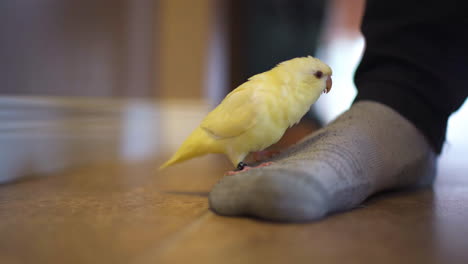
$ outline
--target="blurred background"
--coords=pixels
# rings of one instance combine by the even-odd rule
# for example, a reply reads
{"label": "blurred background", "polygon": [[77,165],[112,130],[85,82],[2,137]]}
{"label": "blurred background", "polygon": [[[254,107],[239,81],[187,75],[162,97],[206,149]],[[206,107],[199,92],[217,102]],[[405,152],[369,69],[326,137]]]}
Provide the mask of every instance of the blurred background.
{"label": "blurred background", "polygon": [[[331,120],[349,107],[356,93],[352,77],[364,48],[364,41],[358,29],[365,1],[327,0],[194,0],[44,0],[28,1],[2,0],[0,7],[0,183],[26,175],[45,173],[66,167],[109,159],[139,161],[173,151],[204,116],[211,109],[231,90],[252,75],[269,69],[281,61],[300,56],[315,55],[333,67],[334,88],[331,93],[321,98],[301,124],[288,133],[281,146],[287,146]],[[461,166],[468,147],[464,136],[468,130],[466,119],[468,111],[465,107],[450,120],[448,140],[442,159],[447,166]]]}

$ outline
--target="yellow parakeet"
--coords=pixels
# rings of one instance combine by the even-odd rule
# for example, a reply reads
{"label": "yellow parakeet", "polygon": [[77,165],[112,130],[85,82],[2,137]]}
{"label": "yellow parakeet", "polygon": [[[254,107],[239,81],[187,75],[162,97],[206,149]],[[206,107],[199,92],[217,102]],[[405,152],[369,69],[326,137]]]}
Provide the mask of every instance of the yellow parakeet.
{"label": "yellow parakeet", "polygon": [[279,141],[286,129],[298,123],[323,92],[327,93],[331,88],[331,79],[332,71],[330,67],[316,58],[310,56],[291,59],[281,63],[271,70],[254,76],[227,95],[225,99],[211,112],[205,118],[186,140],[179,149],[160,169],[199,156],[210,153],[225,153],[234,166],[239,165],[250,152],[262,150]]}

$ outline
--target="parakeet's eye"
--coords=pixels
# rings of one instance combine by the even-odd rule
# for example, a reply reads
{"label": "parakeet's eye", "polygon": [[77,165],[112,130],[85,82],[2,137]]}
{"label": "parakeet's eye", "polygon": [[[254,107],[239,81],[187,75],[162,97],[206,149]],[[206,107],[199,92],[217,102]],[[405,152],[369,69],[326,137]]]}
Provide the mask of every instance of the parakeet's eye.
{"label": "parakeet's eye", "polygon": [[314,75],[319,79],[323,76],[323,72],[321,71],[317,71],[317,73],[316,71]]}

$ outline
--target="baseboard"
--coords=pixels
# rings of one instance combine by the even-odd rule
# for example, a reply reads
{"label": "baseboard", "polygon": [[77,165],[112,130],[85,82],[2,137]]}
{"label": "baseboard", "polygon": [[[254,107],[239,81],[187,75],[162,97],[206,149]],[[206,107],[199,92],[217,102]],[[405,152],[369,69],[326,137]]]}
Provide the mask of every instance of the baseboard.
{"label": "baseboard", "polygon": [[75,97],[71,98],[63,97],[10,97],[2,96],[0,100],[0,183],[9,181],[33,174],[38,175],[49,174],[73,166],[83,166],[87,164],[105,161],[117,161],[121,162],[145,160],[160,154],[173,151],[199,122],[209,109],[205,101],[191,100],[158,102],[140,99],[108,99]]}

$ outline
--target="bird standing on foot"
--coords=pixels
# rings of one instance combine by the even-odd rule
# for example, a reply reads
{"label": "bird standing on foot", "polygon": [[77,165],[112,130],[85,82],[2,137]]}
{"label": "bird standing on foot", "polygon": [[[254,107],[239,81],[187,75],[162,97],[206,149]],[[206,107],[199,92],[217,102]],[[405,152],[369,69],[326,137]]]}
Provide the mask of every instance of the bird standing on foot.
{"label": "bird standing on foot", "polygon": [[[249,153],[263,150],[280,140],[286,129],[298,123],[323,92],[328,94],[332,85],[331,77],[332,71],[330,67],[318,59],[309,56],[307,57],[295,58],[281,63],[271,70],[254,76],[227,95],[225,99],[211,112],[205,118],[186,140],[172,158],[162,165],[160,169],[192,158],[210,153],[225,153],[234,166],[243,171],[249,168],[243,161]],[[265,163],[258,166],[266,166],[272,163]]]}

